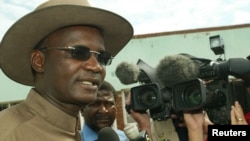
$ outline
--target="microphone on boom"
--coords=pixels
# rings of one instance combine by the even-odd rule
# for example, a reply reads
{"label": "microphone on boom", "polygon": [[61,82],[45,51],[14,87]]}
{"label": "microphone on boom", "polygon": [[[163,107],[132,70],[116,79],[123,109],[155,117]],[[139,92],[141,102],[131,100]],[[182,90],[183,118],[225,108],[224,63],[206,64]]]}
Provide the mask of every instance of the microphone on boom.
{"label": "microphone on boom", "polygon": [[164,86],[171,88],[176,84],[181,82],[197,78],[199,74],[199,64],[193,60],[191,60],[190,55],[186,54],[184,55],[178,54],[176,55],[172,55],[166,56],[162,59],[160,61],[157,67],[156,68],[156,74],[158,78]]}
{"label": "microphone on boom", "polygon": [[132,84],[138,82],[138,78],[140,73],[140,71],[139,67],[134,64],[126,62],[121,62],[117,67],[115,73],[118,78],[122,84],[129,85],[127,84]]}

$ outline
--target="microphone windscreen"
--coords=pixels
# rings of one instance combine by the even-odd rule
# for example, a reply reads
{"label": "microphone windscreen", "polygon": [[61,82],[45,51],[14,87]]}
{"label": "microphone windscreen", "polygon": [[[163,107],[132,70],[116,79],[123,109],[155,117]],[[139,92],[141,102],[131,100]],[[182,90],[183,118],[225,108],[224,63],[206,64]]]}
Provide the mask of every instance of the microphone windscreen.
{"label": "microphone windscreen", "polygon": [[162,83],[162,84],[171,88],[172,87],[176,84],[188,80],[197,78],[199,74],[199,64],[195,62],[189,58],[183,55],[178,55],[172,55],[166,56],[161,60],[156,68],[156,72],[157,76]]}
{"label": "microphone windscreen", "polygon": [[110,127],[105,127],[101,129],[98,133],[98,140],[96,141],[120,141],[120,140],[116,132]]}
{"label": "microphone windscreen", "polygon": [[140,72],[140,70],[135,64],[124,62],[123,62],[119,64],[116,69],[115,73],[116,75],[119,79],[121,83],[126,85],[136,83],[138,81],[138,77]]}

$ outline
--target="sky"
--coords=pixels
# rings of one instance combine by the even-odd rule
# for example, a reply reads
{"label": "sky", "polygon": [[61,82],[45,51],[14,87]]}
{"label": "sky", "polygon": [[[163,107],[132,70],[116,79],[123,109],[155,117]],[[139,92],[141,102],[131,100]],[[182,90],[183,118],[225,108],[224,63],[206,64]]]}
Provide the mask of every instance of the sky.
{"label": "sky", "polygon": [[[202,28],[241,24],[250,23],[250,0],[181,0],[89,0],[89,3],[93,6],[101,8],[112,11],[119,14],[124,17],[129,21],[130,21],[134,28],[134,35],[142,34],[162,32],[175,31],[181,30]],[[0,0],[0,20],[1,18],[0,26],[0,40],[7,30],[13,23],[26,14],[30,12],[35,9],[38,5],[45,1],[43,0]]]}

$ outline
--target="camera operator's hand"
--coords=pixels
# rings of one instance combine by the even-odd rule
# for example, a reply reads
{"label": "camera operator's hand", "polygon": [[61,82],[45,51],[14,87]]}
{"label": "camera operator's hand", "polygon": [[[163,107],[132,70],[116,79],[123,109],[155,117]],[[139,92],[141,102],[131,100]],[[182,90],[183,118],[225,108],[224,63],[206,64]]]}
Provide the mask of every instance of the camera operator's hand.
{"label": "camera operator's hand", "polygon": [[150,116],[149,117],[148,113],[144,112],[146,113],[137,112],[131,109],[130,112],[130,114],[133,118],[138,124],[140,130],[145,130],[149,136],[150,138],[151,136],[151,131]]}
{"label": "camera operator's hand", "polygon": [[207,126],[205,122],[207,121],[205,120],[207,120],[203,111],[199,111],[201,112],[194,112],[196,113],[190,112],[184,112],[184,118],[185,124],[188,130],[188,135],[189,141],[204,141],[206,138],[206,134],[204,134],[204,131],[206,131],[206,129],[204,129],[204,126]]}
{"label": "camera operator's hand", "polygon": [[215,123],[211,122],[211,121],[208,116],[206,112],[204,110],[204,115],[205,113],[204,118],[204,122],[203,129],[204,135],[207,135],[208,133],[208,125],[212,125]]}
{"label": "camera operator's hand", "polygon": [[234,125],[246,125],[248,124],[245,118],[243,110],[241,106],[238,101],[235,101],[234,105],[231,106],[231,124]]}
{"label": "camera operator's hand", "polygon": [[183,115],[183,113],[181,114],[171,114],[171,118],[177,123],[175,125],[179,127],[185,127],[186,126],[185,123]]}
{"label": "camera operator's hand", "polygon": [[[150,138],[152,137],[151,127],[150,120],[150,115],[146,112],[139,112],[132,110],[134,109],[129,109],[129,113],[133,119],[137,122],[138,126],[139,129],[141,130],[145,130]],[[129,93],[126,100],[126,105],[130,105],[131,93]]]}
{"label": "camera operator's hand", "polygon": [[[177,126],[180,127],[186,127],[186,125],[183,115],[172,114],[171,117],[173,119],[175,119],[179,121]],[[208,134],[207,133],[208,127],[207,129],[208,125],[213,125],[213,124],[209,118],[206,112],[204,111],[202,112],[205,114],[204,117],[204,125],[203,126],[204,130],[204,134]]]}

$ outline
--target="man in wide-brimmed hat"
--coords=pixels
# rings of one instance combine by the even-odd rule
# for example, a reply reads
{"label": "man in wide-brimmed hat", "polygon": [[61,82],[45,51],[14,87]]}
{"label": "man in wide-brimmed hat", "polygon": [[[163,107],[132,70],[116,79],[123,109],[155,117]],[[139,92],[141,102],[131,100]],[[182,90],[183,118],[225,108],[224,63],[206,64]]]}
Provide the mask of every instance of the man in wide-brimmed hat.
{"label": "man in wide-brimmed hat", "polygon": [[91,7],[86,0],[50,0],[40,5],[32,12],[26,15],[13,24],[4,36],[0,45],[0,62],[2,71],[12,80],[25,85],[33,86],[24,102],[0,112],[0,136],[1,140],[10,141],[14,141],[18,140],[23,141],[33,140],[40,141],[55,141],[57,140],[78,141],[82,140],[79,133],[80,126],[79,121],[79,112],[82,107],[95,100],[98,89],[102,84],[106,74],[105,66],[110,64],[114,56],[126,45],[133,35],[133,29],[130,23],[122,17],[112,12],[97,8]]}

